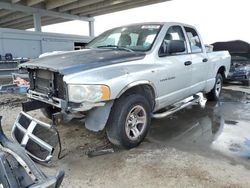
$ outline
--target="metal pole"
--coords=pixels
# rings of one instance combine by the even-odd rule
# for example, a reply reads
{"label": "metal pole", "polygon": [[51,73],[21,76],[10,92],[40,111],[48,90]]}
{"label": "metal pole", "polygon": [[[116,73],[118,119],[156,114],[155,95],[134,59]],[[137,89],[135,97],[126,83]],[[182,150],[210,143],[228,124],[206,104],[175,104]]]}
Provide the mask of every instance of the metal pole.
{"label": "metal pole", "polygon": [[42,31],[41,26],[41,15],[37,14],[33,14],[34,26],[35,31],[40,32]]}
{"label": "metal pole", "polygon": [[94,21],[89,21],[89,36],[94,37]]}

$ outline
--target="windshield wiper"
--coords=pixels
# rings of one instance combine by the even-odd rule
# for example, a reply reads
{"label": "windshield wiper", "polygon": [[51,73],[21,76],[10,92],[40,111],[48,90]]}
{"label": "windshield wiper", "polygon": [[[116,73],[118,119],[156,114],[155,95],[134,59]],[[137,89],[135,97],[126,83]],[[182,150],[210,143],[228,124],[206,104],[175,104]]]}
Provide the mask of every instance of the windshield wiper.
{"label": "windshield wiper", "polygon": [[97,46],[97,48],[115,48],[119,50],[123,50],[131,52],[135,52],[131,49],[126,47],[115,45],[100,45],[102,46]]}

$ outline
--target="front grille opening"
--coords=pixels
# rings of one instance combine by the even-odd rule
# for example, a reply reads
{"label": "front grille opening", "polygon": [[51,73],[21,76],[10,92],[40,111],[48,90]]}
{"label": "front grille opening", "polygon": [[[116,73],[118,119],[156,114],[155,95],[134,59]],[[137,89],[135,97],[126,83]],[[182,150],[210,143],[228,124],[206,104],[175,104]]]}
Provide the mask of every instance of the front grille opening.
{"label": "front grille opening", "polygon": [[29,140],[26,146],[26,150],[36,157],[43,160],[46,160],[46,157],[51,154],[50,153],[50,152],[43,148],[39,145],[30,139]]}
{"label": "front grille opening", "polygon": [[55,97],[62,99],[65,99],[65,92],[63,79],[63,75],[59,74],[60,73],[44,70],[30,70],[29,74],[30,82],[30,89],[35,91],[41,93]]}
{"label": "front grille opening", "polygon": [[24,136],[24,133],[22,132],[16,127],[15,132],[14,130],[14,135],[17,141],[17,142],[21,144],[22,140]]}
{"label": "front grille opening", "polygon": [[49,129],[45,128],[38,124],[37,125],[33,131],[33,134],[42,140],[50,145],[54,148],[57,146],[58,142],[58,137],[56,131],[52,130],[54,129]]}
{"label": "front grille opening", "polygon": [[20,125],[26,129],[28,129],[29,126],[31,122],[32,121],[25,116],[21,114],[19,121],[18,121]]}

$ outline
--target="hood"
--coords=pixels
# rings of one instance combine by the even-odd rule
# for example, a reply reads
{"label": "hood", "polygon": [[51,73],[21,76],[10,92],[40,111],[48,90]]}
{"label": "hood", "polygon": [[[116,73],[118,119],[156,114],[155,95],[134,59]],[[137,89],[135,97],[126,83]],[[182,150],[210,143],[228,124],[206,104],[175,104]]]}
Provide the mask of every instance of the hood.
{"label": "hood", "polygon": [[65,75],[80,72],[82,71],[100,67],[115,64],[131,61],[139,60],[144,58],[146,54],[142,52],[131,52],[123,50],[113,49],[84,49],[86,50],[73,51],[60,54],[52,55],[36,59],[23,64],[19,65],[19,68],[30,69],[43,69],[58,72],[63,75]]}

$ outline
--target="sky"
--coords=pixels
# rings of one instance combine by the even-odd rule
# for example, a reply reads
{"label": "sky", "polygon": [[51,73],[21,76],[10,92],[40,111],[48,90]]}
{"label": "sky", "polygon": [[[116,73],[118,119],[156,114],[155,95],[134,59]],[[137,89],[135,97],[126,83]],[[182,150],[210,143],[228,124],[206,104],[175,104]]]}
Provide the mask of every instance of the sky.
{"label": "sky", "polygon": [[[163,22],[180,22],[195,26],[197,28],[206,44],[210,44],[217,41],[240,40],[244,40],[250,43],[250,25],[248,25],[250,16],[249,11],[250,4],[249,0],[174,0],[166,2],[132,9],[131,9],[95,17],[95,36],[111,28],[132,23],[145,22],[152,22],[156,21]],[[47,26],[42,28],[44,32],[55,32],[71,34],[88,35],[88,23],[80,21],[72,21],[64,23]]]}

